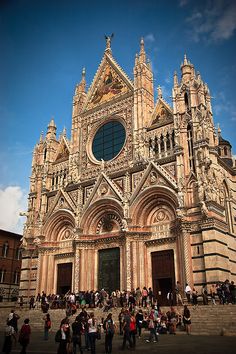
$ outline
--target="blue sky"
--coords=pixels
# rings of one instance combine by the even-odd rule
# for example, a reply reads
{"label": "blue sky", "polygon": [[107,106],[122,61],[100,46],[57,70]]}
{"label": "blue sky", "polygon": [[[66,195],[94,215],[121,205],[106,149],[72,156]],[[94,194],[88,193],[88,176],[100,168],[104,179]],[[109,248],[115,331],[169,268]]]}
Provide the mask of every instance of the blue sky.
{"label": "blue sky", "polygon": [[18,210],[25,210],[31,170],[32,151],[39,138],[41,131],[45,132],[52,115],[56,121],[58,135],[65,125],[70,136],[72,99],[76,83],[80,81],[82,68],[86,67],[86,80],[89,87],[103,55],[105,44],[104,35],[114,34],[112,45],[113,56],[131,78],[133,69],[135,55],[139,50],[139,39],[144,36],[146,52],[152,63],[155,78],[154,85],[163,87],[164,98],[170,102],[174,70],[180,75],[180,65],[185,52],[211,90],[215,125],[220,122],[223,137],[231,141],[235,154],[236,122],[236,91],[234,85],[236,79],[235,42],[236,30],[236,2],[232,0],[199,1],[189,0],[155,1],[149,0],[91,1],[85,2],[73,0],[0,0],[0,117],[1,121],[0,146],[0,228],[18,232],[22,232],[22,222],[18,218]]}

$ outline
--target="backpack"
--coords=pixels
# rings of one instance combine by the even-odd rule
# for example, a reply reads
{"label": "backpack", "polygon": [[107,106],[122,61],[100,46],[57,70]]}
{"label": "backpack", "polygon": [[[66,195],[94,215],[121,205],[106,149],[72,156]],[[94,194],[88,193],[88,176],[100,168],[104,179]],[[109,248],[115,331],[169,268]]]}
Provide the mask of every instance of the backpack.
{"label": "backpack", "polygon": [[62,337],[61,333],[61,329],[57,330],[57,331],[55,335],[55,342],[60,342]]}

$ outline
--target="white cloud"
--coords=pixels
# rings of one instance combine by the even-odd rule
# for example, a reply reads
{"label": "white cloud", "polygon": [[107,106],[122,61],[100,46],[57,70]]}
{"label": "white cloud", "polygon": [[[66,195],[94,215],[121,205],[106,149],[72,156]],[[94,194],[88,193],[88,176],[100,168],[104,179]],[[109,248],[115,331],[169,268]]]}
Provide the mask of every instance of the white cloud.
{"label": "white cloud", "polygon": [[179,5],[180,7],[184,7],[186,4],[187,6],[188,0],[179,0]]}
{"label": "white cloud", "polygon": [[23,230],[23,223],[25,222],[25,218],[19,216],[19,212],[27,210],[27,194],[18,186],[9,186],[4,189],[0,189],[0,228],[4,230],[22,234]]}
{"label": "white cloud", "polygon": [[151,33],[147,34],[144,38],[144,42],[150,43],[154,43],[155,41],[155,37],[153,33]]}
{"label": "white cloud", "polygon": [[190,27],[189,34],[193,41],[198,42],[202,39],[209,42],[215,42],[230,39],[228,38],[232,37],[236,29],[236,2],[228,0],[228,1],[219,0],[212,2],[210,1],[205,3],[205,7],[200,9],[198,7],[194,9],[192,14],[186,20]]}
{"label": "white cloud", "polygon": [[223,114],[227,114],[227,115],[231,121],[236,121],[236,107],[234,103],[227,99],[224,93],[225,92],[219,92],[214,95],[215,101],[216,103],[214,104],[213,102],[213,110],[216,117],[217,118],[221,118],[219,117]]}

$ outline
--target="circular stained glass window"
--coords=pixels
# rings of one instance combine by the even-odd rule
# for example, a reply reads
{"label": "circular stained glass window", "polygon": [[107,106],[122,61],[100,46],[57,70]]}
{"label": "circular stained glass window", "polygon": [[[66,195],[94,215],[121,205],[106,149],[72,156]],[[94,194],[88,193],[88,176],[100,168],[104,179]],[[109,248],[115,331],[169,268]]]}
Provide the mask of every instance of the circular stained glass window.
{"label": "circular stained glass window", "polygon": [[124,126],[120,122],[116,121],[110,121],[99,128],[99,129],[95,135],[92,146],[92,150],[94,157],[98,160],[102,160],[107,161],[113,159],[121,150],[124,144],[126,135]]}

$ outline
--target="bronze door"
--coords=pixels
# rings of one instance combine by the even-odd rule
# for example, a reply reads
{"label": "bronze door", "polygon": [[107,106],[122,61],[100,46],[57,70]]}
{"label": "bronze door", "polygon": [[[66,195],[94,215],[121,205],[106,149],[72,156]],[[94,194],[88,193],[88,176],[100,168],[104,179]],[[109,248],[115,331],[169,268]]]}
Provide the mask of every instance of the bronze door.
{"label": "bronze door", "polygon": [[62,264],[58,264],[57,267],[57,294],[65,294],[69,291],[71,291],[72,285],[72,263],[64,263]]}
{"label": "bronze door", "polygon": [[111,248],[113,249],[100,250],[99,253],[98,282],[98,288],[99,290],[104,289],[107,291],[111,292],[115,290],[120,289],[120,249],[118,248]]}
{"label": "bronze door", "polygon": [[[160,251],[151,253],[152,261],[152,270],[153,288],[154,294],[161,306],[162,305],[168,305],[167,295],[170,290],[174,292],[175,286],[175,282],[174,259],[174,254],[173,250],[168,250],[164,251]],[[175,301],[175,295],[174,298]]]}

